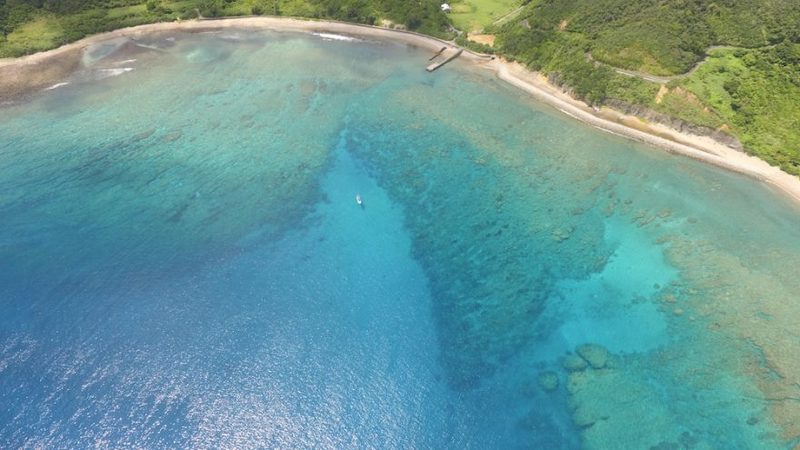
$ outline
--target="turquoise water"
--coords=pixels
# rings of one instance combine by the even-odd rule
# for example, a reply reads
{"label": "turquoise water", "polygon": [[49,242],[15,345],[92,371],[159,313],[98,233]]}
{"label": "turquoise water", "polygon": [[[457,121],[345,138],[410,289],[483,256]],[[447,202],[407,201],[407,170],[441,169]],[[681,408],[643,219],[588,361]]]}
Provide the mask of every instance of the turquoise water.
{"label": "turquoise water", "polygon": [[392,43],[327,40],[318,36],[232,30],[192,34],[171,33],[98,46],[85,53],[83,70],[61,86],[0,110],[0,399],[0,448],[639,448],[790,448],[800,442],[800,365],[794,360],[800,345],[793,319],[800,311],[800,208],[751,180],[629,142],[580,125],[458,61],[431,75],[423,71],[428,52]]}

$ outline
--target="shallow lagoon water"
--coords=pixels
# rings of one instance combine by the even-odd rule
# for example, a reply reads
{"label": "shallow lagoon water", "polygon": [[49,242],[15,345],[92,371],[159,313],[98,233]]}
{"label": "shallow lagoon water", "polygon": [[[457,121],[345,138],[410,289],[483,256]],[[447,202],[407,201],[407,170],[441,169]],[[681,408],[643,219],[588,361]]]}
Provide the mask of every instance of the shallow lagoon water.
{"label": "shallow lagoon water", "polygon": [[[0,397],[0,442],[3,448],[147,447],[152,448],[790,448],[798,442],[799,340],[792,319],[799,312],[800,210],[766,187],[748,179],[632,143],[580,125],[458,61],[431,75],[423,71],[428,52],[392,43],[334,40],[319,36],[231,30],[196,34],[163,34],[97,48],[84,59],[85,69],[64,85],[0,112]],[[552,391],[537,381],[543,373],[559,379]]]}

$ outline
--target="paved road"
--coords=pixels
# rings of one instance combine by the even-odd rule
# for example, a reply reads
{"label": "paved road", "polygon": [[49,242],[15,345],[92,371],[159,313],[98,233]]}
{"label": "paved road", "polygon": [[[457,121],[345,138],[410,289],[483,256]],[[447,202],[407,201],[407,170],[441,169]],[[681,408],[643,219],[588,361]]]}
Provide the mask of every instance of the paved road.
{"label": "paved road", "polygon": [[585,54],[588,60],[608,66],[620,74],[627,76],[634,77],[661,84],[666,84],[672,81],[690,76],[704,63],[710,58],[710,53],[715,50],[724,49],[734,50],[739,49],[747,50],[764,49],[775,47],[776,44],[759,47],[750,48],[731,46],[727,46],[719,45],[708,47],[704,52],[706,56],[695,64],[692,68],[685,73],[667,76],[659,76],[640,71],[624,69],[612,66],[595,60],[590,53]]}

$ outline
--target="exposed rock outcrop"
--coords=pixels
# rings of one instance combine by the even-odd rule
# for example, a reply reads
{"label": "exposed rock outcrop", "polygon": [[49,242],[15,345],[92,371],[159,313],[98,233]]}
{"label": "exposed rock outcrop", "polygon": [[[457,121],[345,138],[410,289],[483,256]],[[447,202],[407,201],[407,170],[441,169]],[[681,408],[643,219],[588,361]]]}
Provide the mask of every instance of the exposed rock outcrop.
{"label": "exposed rock outcrop", "polygon": [[612,99],[606,99],[605,105],[618,111],[644,119],[648,121],[661,124],[680,132],[700,136],[707,136],[731,148],[738,150],[743,150],[743,146],[738,139],[722,130],[715,129],[689,123],[683,120],[660,113],[643,106],[631,104],[620,100]]}

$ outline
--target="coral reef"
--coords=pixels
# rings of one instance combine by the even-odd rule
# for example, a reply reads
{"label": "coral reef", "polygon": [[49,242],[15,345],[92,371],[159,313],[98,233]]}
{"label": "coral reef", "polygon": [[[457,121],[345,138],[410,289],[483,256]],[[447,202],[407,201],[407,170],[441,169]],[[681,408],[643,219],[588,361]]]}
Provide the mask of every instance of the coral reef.
{"label": "coral reef", "polygon": [[607,349],[600,345],[596,344],[584,344],[576,347],[576,353],[582,358],[594,369],[601,369],[605,367],[607,363],[609,354]]}
{"label": "coral reef", "polygon": [[774,270],[754,270],[746,265],[741,258],[722,251],[713,243],[671,236],[668,254],[672,262],[683,269],[687,283],[695,288],[684,295],[684,302],[692,307],[707,322],[706,331],[719,335],[736,343],[740,366],[735,370],[755,380],[774,421],[781,429],[783,439],[800,440],[800,358],[800,342],[797,338],[796,318],[800,315],[800,305],[796,301],[800,286],[795,269],[800,266],[800,258],[795,254],[772,249],[760,250],[754,247],[747,250]]}
{"label": "coral reef", "polygon": [[540,387],[546,391],[550,392],[554,391],[558,388],[559,384],[559,377],[555,372],[551,371],[546,371],[539,373],[537,378],[537,382]]}
{"label": "coral reef", "polygon": [[562,367],[569,372],[582,371],[588,367],[587,361],[578,355],[571,354],[566,356],[562,359]]}
{"label": "coral reef", "polygon": [[[430,283],[444,360],[450,385],[456,389],[472,389],[537,338],[541,331],[530,325],[538,319],[560,278],[582,278],[602,268],[611,250],[604,244],[602,216],[592,209],[592,191],[603,182],[605,173],[597,174],[595,166],[580,166],[564,172],[557,155],[531,154],[528,145],[537,145],[535,134],[521,126],[514,129],[519,133],[498,134],[496,130],[510,127],[495,115],[480,123],[466,122],[436,101],[451,88],[419,84],[393,93],[379,109],[353,111],[348,129],[348,150],[361,159],[381,185],[386,186],[392,198],[414,213],[408,216],[407,226],[414,236],[413,250],[415,258],[422,264]],[[464,109],[486,108],[481,99],[490,93],[475,91],[465,98]],[[504,108],[516,108],[520,105],[505,104]],[[531,113],[519,108],[519,116]],[[585,212],[574,216],[576,209]]]}

